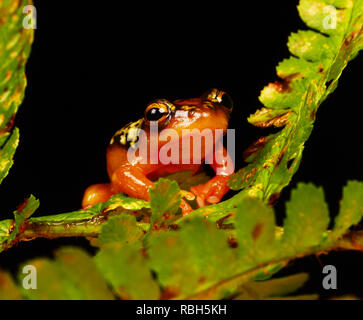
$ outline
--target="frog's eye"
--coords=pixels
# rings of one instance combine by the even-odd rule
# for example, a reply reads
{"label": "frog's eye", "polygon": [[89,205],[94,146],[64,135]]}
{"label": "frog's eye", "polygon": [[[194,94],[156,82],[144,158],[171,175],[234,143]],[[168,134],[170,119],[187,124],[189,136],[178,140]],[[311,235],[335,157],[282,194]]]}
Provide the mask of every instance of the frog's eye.
{"label": "frog's eye", "polygon": [[233,107],[233,101],[229,94],[228,94],[225,92],[217,89],[213,89],[209,91],[205,94],[205,95],[208,100],[212,102],[217,102],[221,104],[225,107],[230,111],[232,111]]}
{"label": "frog's eye", "polygon": [[233,108],[233,101],[229,94],[228,94],[224,92],[223,91],[222,96],[220,99],[220,103],[225,107],[230,110],[234,109]]}
{"label": "frog's eye", "polygon": [[147,120],[152,121],[157,121],[166,115],[166,111],[161,108],[152,108],[150,109],[149,109],[146,115]]}
{"label": "frog's eye", "polygon": [[170,107],[166,104],[162,102],[155,102],[151,104],[150,104],[145,111],[145,119],[149,121],[156,121],[160,122],[163,121],[169,116],[170,112]]}

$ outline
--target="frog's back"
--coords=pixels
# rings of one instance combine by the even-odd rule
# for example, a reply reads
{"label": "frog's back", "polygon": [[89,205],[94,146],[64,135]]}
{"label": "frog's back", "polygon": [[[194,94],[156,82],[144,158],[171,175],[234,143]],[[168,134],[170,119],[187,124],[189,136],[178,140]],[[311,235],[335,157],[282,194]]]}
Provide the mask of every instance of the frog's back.
{"label": "frog's back", "polygon": [[143,127],[144,123],[144,119],[142,118],[137,121],[129,123],[115,133],[111,139],[110,144],[110,146],[117,146],[122,147],[128,149],[129,147],[133,147],[138,140],[140,131]]}

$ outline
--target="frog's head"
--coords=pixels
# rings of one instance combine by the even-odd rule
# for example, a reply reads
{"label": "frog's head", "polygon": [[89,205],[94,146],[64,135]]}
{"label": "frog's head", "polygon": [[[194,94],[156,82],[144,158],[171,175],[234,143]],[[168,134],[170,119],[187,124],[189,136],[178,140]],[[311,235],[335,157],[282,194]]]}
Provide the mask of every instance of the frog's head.
{"label": "frog's head", "polygon": [[201,97],[182,100],[178,100],[171,102],[164,99],[156,100],[149,104],[145,111],[145,124],[147,125],[156,120],[158,123],[159,130],[168,129],[173,129],[181,132],[184,129],[198,129],[200,130],[209,129],[213,130],[218,129],[222,129],[225,131],[228,127],[228,122],[233,106],[232,100],[226,92],[215,89],[212,89],[203,94]]}

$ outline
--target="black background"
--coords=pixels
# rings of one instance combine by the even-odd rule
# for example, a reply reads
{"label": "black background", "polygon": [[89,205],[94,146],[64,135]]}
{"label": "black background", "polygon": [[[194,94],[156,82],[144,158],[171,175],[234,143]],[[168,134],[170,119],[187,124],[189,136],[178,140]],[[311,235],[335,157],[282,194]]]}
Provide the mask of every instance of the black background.
{"label": "black background", "polygon": [[[62,2],[38,0],[35,4],[38,16],[38,27],[27,69],[28,84],[25,100],[17,114],[16,125],[20,128],[21,139],[10,174],[0,187],[1,200],[0,205],[1,219],[10,218],[15,207],[31,193],[41,200],[37,215],[62,213],[79,208],[84,189],[90,184],[107,181],[105,158],[105,149],[113,133],[128,122],[140,118],[147,103],[156,98],[178,99],[198,96],[209,88],[215,87],[228,91],[236,103],[230,125],[237,133],[237,159],[241,158],[242,151],[252,142],[269,131],[252,127],[246,120],[247,116],[261,106],[258,97],[260,91],[268,82],[276,80],[275,65],[289,54],[286,45],[288,35],[293,31],[306,28],[299,18],[296,7],[298,1],[242,3],[225,1],[218,3],[177,1],[165,3],[155,2],[128,4],[121,2]],[[323,187],[333,216],[337,213],[342,188],[348,179],[363,180],[361,141],[362,129],[361,107],[362,61],[360,57],[350,63],[341,78],[338,88],[324,103],[318,111],[315,127],[306,147],[301,165],[290,186],[284,190],[276,209],[279,222],[283,219],[285,202],[298,181],[312,182]],[[304,292],[319,292],[323,297],[352,293],[363,296],[363,255],[353,252],[339,252],[324,256],[306,258],[294,263],[287,273],[305,271],[311,273],[311,278]],[[29,243],[23,243],[0,255],[0,267],[15,272],[19,262],[38,255],[49,255],[58,245],[73,244],[89,247],[85,239],[63,239],[48,241],[39,239]],[[338,290],[329,293],[322,289],[322,265],[333,264],[338,268]]]}

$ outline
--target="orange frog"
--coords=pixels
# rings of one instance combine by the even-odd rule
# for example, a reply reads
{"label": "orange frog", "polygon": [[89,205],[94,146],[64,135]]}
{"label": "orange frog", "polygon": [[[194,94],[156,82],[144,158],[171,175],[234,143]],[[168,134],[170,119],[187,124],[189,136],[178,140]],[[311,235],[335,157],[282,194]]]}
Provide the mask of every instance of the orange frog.
{"label": "orange frog", "polygon": [[[153,187],[153,181],[160,177],[179,171],[190,170],[195,173],[200,169],[201,164],[207,157],[216,174],[213,178],[204,184],[192,187],[190,192],[183,191],[185,198],[191,201],[195,196],[199,207],[219,202],[229,189],[227,183],[234,169],[232,160],[220,139],[216,137],[216,132],[222,133],[221,137],[227,132],[228,122],[233,106],[233,102],[228,94],[215,88],[199,97],[171,102],[164,99],[156,100],[148,105],[143,118],[135,122],[130,123],[114,134],[107,150],[107,167],[110,183],[92,185],[85,190],[81,207],[88,208],[99,202],[108,200],[113,194],[124,193],[131,197],[143,199],[149,201],[149,189]],[[181,206],[184,215],[193,210],[186,201],[182,199]],[[168,158],[171,153],[164,150],[167,144],[174,156]],[[169,162],[162,159],[162,153],[170,160]],[[208,138],[212,138],[213,144],[207,143]],[[147,147],[143,153],[141,146]],[[211,132],[211,137],[205,134]],[[134,157],[129,156],[134,153]]]}

